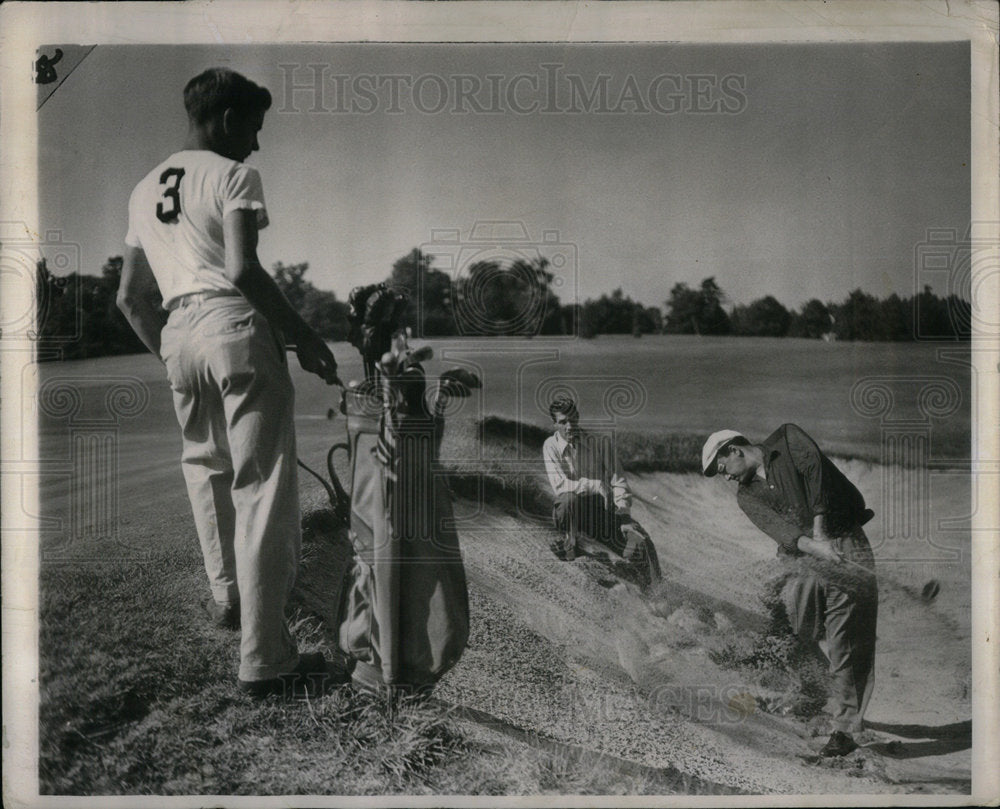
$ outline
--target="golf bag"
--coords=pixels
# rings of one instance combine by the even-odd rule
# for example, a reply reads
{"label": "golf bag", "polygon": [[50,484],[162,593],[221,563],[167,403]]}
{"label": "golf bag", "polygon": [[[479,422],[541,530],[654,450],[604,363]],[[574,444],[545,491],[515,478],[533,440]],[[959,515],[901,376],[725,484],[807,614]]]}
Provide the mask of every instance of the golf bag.
{"label": "golf bag", "polygon": [[416,359],[430,355],[427,349],[414,355],[406,346],[406,335],[397,333],[393,348],[371,367],[375,374],[356,387],[345,390],[341,408],[347,419],[347,445],[337,445],[349,453],[351,473],[349,533],[356,554],[340,607],[339,646],[355,659],[354,682],[371,690],[391,689],[428,690],[457,662],[466,645],[470,625],[466,577],[454,526],[451,497],[447,482],[436,468],[444,423],[442,402],[447,395],[469,395],[466,385],[441,378],[433,407],[426,406],[424,370]]}

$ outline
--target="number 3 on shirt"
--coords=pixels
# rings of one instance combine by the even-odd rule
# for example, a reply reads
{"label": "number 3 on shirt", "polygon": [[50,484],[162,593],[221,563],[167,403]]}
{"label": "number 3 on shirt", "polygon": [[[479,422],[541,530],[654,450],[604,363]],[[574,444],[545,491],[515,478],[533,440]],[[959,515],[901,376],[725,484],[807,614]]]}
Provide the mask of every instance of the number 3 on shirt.
{"label": "number 3 on shirt", "polygon": [[166,186],[162,195],[163,201],[157,203],[156,210],[156,215],[159,221],[166,223],[176,222],[181,212],[180,183],[185,173],[184,168],[168,168],[160,175],[159,182],[161,186]]}

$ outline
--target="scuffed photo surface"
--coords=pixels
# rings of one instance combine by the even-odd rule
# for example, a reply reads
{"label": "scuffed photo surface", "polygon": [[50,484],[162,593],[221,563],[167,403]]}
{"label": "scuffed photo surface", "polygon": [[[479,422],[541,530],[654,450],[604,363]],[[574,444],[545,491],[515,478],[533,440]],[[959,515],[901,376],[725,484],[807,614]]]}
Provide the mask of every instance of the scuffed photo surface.
{"label": "scuffed photo surface", "polygon": [[[5,451],[4,519],[21,505],[16,540],[29,536],[38,549],[36,752],[39,796],[179,795],[676,796],[810,795],[831,802],[928,794],[970,800],[981,712],[972,689],[977,590],[972,559],[995,532],[989,436],[996,330],[996,220],[982,203],[973,101],[977,52],[968,39],[795,42],[483,42],[151,43],[37,41],[30,108],[37,152],[36,207],[3,221],[4,284],[33,303],[33,314],[4,308],[4,378],[23,392],[21,409],[4,404],[4,434],[19,439],[19,456]],[[259,260],[291,303],[330,345],[347,385],[371,375],[349,326],[350,291],[386,280],[405,292],[410,350],[426,348],[427,402],[445,371],[458,368],[479,382],[439,405],[445,427],[432,475],[448,492],[448,509],[426,497],[428,541],[455,534],[468,582],[469,640],[456,664],[421,698],[395,705],[345,686],[309,702],[251,701],[238,692],[239,636],[205,621],[208,582],[183,475],[175,404],[163,365],[140,344],[116,306],[132,188],[185,142],[184,83],[209,66],[229,67],[270,90],[272,102],[246,164],[260,173],[270,223],[260,231]],[[785,423],[797,424],[864,498],[878,587],[873,688],[850,752],[822,754],[837,725],[828,658],[792,635],[788,580],[818,575],[810,558],[776,559],[776,542],[737,498],[738,482],[703,475],[706,438],[727,428],[760,445]],[[307,373],[289,350],[299,461],[298,486],[304,543],[287,614],[300,651],[334,653],[343,640],[344,575],[359,544],[329,481],[351,491],[358,467],[330,447],[352,435],[340,390]],[[563,484],[547,454],[559,397],[569,397],[597,459],[568,461],[569,478],[606,475],[605,505],[621,507],[651,548],[637,565],[626,536],[575,541],[596,524],[552,515]],[[870,585],[821,570],[839,593]]]}

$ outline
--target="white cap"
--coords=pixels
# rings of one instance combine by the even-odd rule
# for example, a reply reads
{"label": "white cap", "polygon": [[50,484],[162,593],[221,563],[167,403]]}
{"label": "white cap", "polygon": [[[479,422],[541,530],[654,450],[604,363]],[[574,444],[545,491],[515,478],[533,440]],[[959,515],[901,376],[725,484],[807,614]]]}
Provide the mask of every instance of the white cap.
{"label": "white cap", "polygon": [[702,450],[702,466],[704,475],[710,477],[715,475],[717,471],[716,457],[721,450],[735,439],[740,438],[746,440],[742,434],[728,429],[715,432],[706,441]]}

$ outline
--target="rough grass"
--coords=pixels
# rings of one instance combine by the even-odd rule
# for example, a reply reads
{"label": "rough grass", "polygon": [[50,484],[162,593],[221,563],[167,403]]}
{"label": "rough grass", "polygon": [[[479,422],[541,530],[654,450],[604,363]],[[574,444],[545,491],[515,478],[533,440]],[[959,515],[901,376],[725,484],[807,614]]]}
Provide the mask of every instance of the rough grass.
{"label": "rough grass", "polygon": [[[676,794],[676,783],[654,772],[633,773],[573,752],[542,750],[502,736],[483,742],[484,730],[454,717],[445,705],[406,700],[393,705],[346,687],[313,701],[252,700],[235,689],[239,634],[210,627],[200,609],[204,573],[196,555],[163,555],[149,562],[43,567],[40,580],[40,641],[39,786],[41,794],[103,795],[260,794],[372,795],[377,794]],[[337,598],[328,577],[342,567],[345,536],[326,511],[318,510],[305,515],[303,562],[289,620],[302,651],[328,650],[336,640],[324,617]]]}
{"label": "rough grass", "polygon": [[[237,691],[238,634],[215,629],[203,619],[197,597],[203,574],[196,565],[179,564],[165,557],[150,565],[117,565],[44,569],[41,577],[40,698],[40,789],[43,794],[254,794],[406,792],[428,781],[439,764],[457,756],[463,742],[441,710],[405,702],[389,712],[384,703],[348,689],[310,702],[254,701]],[[317,617],[300,612],[290,616],[301,650],[323,648],[328,638]]]}
{"label": "rough grass", "polygon": [[[615,434],[616,447],[623,467],[627,472],[669,472],[674,473],[699,472],[701,449],[706,436],[683,433],[659,433],[648,431],[619,430]],[[516,450],[519,458],[541,458],[542,443],[552,434],[550,430],[493,415],[484,417],[478,424],[478,439],[484,447],[491,448],[494,452]]]}
{"label": "rough grass", "polygon": [[[39,782],[41,794],[325,794],[348,795],[385,794],[677,794],[676,778],[653,771],[626,767],[570,749],[543,749],[490,733],[455,716],[439,704],[411,701],[389,707],[385,702],[346,688],[309,702],[255,701],[237,691],[238,634],[209,626],[199,602],[207,590],[199,555],[170,549],[151,559],[71,566],[44,565],[40,577],[40,643]],[[481,485],[489,502],[547,520],[551,502],[542,467],[510,462],[539,457],[546,431],[494,418],[449,431],[444,455],[453,459],[476,459],[474,474],[466,461],[452,478],[457,494],[477,497]],[[301,651],[329,650],[337,643],[333,625],[340,596],[339,583],[351,552],[346,533],[323,508],[305,515],[302,562],[289,617]],[[695,438],[625,435],[618,443],[628,469],[687,471],[696,467]]]}
{"label": "rough grass", "polygon": [[760,599],[769,619],[766,629],[760,632],[748,632],[734,636],[721,650],[709,652],[710,659],[720,667],[734,670],[772,696],[758,698],[758,707],[767,712],[790,715],[807,720],[820,714],[828,698],[828,667],[818,650],[800,640],[793,632],[780,593],[786,578],[778,575],[764,582]]}

